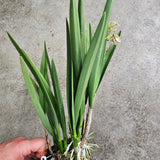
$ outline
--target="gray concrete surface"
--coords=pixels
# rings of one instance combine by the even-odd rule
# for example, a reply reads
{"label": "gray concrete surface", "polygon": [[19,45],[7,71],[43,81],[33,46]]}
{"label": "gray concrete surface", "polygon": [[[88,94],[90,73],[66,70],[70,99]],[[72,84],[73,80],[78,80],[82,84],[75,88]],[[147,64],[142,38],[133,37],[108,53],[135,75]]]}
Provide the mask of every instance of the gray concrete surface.
{"label": "gray concrete surface", "polygon": [[[96,131],[93,142],[99,144],[100,148],[94,152],[98,160],[160,160],[160,65],[160,0],[115,0],[113,8],[111,21],[118,21],[121,25],[122,32],[121,43],[118,47],[106,74],[96,97],[93,116],[92,131]],[[59,74],[61,87],[65,100],[65,73],[66,69],[65,25],[65,17],[68,17],[69,0],[25,0],[0,0],[0,142],[2,142],[18,136],[25,136],[28,138],[43,136],[43,129],[40,121],[34,109],[27,91],[24,82],[20,67],[18,54],[10,42],[5,32],[7,29],[19,43],[29,54],[37,65],[39,65],[43,49],[43,41],[46,39],[50,56],[54,57]],[[104,7],[105,0],[85,0],[85,8],[86,22],[92,22],[94,30],[97,24]]]}

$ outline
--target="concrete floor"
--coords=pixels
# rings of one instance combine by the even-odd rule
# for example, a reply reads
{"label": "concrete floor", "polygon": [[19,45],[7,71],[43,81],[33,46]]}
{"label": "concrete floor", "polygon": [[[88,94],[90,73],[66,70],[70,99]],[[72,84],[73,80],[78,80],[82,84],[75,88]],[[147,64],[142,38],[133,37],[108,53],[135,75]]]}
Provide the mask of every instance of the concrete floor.
{"label": "concrete floor", "polygon": [[[160,160],[160,66],[160,0],[115,0],[113,8],[111,20],[119,22],[121,26],[122,33],[121,42],[118,46],[114,56],[108,68],[108,71],[103,80],[95,100],[93,120],[91,131],[96,131],[93,142],[98,144],[101,148],[94,152],[98,160]],[[60,79],[61,88],[65,99],[66,50],[65,43],[65,17],[68,17],[69,0],[25,0],[0,0],[0,142],[2,142],[18,136],[24,136],[28,138],[43,136],[43,128],[29,97],[26,89],[21,71],[18,54],[10,42],[5,32],[7,30],[11,33],[21,46],[32,58],[35,63],[39,66],[43,48],[43,41],[46,40],[50,56],[54,57]],[[104,7],[105,0],[84,0],[85,4],[85,9],[86,21],[92,23],[94,29],[95,29]]]}

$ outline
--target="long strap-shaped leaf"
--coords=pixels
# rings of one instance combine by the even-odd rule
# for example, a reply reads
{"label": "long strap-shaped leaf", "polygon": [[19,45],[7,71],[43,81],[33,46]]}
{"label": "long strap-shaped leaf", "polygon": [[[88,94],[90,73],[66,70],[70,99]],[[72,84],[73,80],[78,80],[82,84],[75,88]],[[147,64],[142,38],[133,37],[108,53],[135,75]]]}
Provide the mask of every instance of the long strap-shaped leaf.
{"label": "long strap-shaped leaf", "polygon": [[79,116],[77,126],[77,135],[79,140],[81,140],[79,139],[83,137],[81,137],[82,133],[83,122],[84,118],[83,120],[84,116],[85,102],[85,94],[84,97],[82,101],[82,103],[80,107]]}
{"label": "long strap-shaped leaf", "polygon": [[69,25],[67,19],[66,20],[66,29],[67,45],[67,78],[66,83],[67,81],[66,87],[67,85],[67,104],[68,110],[69,124],[72,136],[73,136],[74,144],[75,147],[78,147],[78,142],[76,130],[75,118],[74,111],[74,84],[73,73],[74,75],[73,70],[73,65],[71,55],[71,49],[70,34]]}
{"label": "long strap-shaped leaf", "polygon": [[61,93],[60,88],[58,77],[55,65],[53,59],[52,60],[52,73],[51,77],[52,75],[52,80],[53,82],[55,95],[58,103],[58,105],[60,116],[60,123],[62,127],[62,129],[64,140],[64,149],[68,148],[67,147],[67,138],[68,140],[67,133],[66,123],[64,109],[62,98],[62,97]]}
{"label": "long strap-shaped leaf", "polygon": [[51,101],[52,102],[54,107],[57,107],[57,103],[55,97],[54,97],[50,88],[48,84],[41,73],[29,57],[24,50],[21,49],[17,43],[10,34],[8,31],[7,33],[11,41],[17,50],[20,55],[21,56],[22,56],[25,62],[31,71],[33,75],[37,81],[40,87],[43,88],[48,97]]}
{"label": "long strap-shaped leaf", "polygon": [[114,0],[107,0],[106,5],[105,3],[105,7],[103,12],[107,12],[105,13],[110,17],[112,7],[113,3]]}
{"label": "long strap-shaped leaf", "polygon": [[39,87],[32,77],[30,75],[30,78],[34,87],[37,94],[38,94],[39,90]]}
{"label": "long strap-shaped leaf", "polygon": [[68,114],[70,130],[73,137],[74,142],[74,146],[77,147],[78,145],[78,141],[77,137],[75,121],[74,110],[74,90],[73,73],[73,65],[71,55],[71,49],[70,34],[69,25],[67,19],[66,20],[66,29],[67,45],[67,78],[66,82],[67,90],[67,100]]}
{"label": "long strap-shaped leaf", "polygon": [[7,32],[8,35],[12,43],[17,50],[20,55],[21,56],[22,56],[25,62],[31,71],[38,83],[39,83],[40,87],[42,86],[47,90],[47,94],[48,93],[51,100],[55,107],[57,107],[56,103],[57,103],[54,96],[53,95],[51,90],[48,84],[44,78],[43,76],[35,65],[29,57],[24,50],[21,49],[17,43],[13,38],[9,32]]}
{"label": "long strap-shaped leaf", "polygon": [[72,70],[73,70],[72,67],[71,51],[70,35],[69,25],[67,19],[66,20],[66,29],[67,45],[67,78],[66,82],[67,90],[67,104],[68,110],[69,124],[71,128],[70,128],[72,131],[72,133],[74,128],[75,130],[74,118],[74,114],[71,113],[74,113],[74,108],[72,103],[72,99],[74,92],[72,92],[72,84],[73,86],[72,82],[73,84],[72,79],[73,79],[72,75],[73,77],[72,73],[73,75]]}
{"label": "long strap-shaped leaf", "polygon": [[[41,72],[43,76],[46,80],[49,86],[50,86],[48,74],[47,69],[47,63],[45,55],[45,52],[43,52],[42,59],[41,58],[41,63],[40,72]],[[39,86],[39,91],[38,92],[40,103],[43,108],[43,109],[46,114],[47,104],[45,100],[45,96],[42,91],[40,87]]]}
{"label": "long strap-shaped leaf", "polygon": [[[57,135],[57,131],[56,131],[54,126],[53,128],[54,125],[52,119],[52,110],[51,112],[49,108],[47,111],[48,118],[51,118],[51,120],[49,120],[50,123],[52,127],[53,135],[53,140],[54,144],[58,146],[59,144],[57,137],[58,137]],[[37,93],[38,94],[39,94],[39,90],[42,90],[40,88],[36,83],[30,75],[30,78],[35,89]],[[45,103],[46,107],[48,105],[46,100]],[[39,96],[39,100],[40,102],[40,98]],[[42,104],[41,107],[43,108],[45,107],[42,107]],[[46,108],[47,110],[47,107]]]}
{"label": "long strap-shaped leaf", "polygon": [[100,23],[96,31],[92,41],[89,49],[84,60],[84,62],[80,76],[78,84],[78,86],[75,98],[75,119],[76,123],[77,123],[79,115],[80,108],[83,98],[85,94],[86,89],[88,82],[93,66],[94,62],[100,46],[102,42],[103,40],[104,42],[103,36],[105,28],[104,29],[105,23],[106,14],[104,13]]}
{"label": "long strap-shaped leaf", "polygon": [[52,124],[55,125],[52,127],[55,127],[57,134],[59,143],[60,151],[63,152],[63,148],[61,138],[60,128],[59,127],[58,120],[54,107],[58,107],[56,105],[56,101],[54,96],[53,96],[52,92],[43,76],[42,75],[35,65],[31,60],[27,54],[26,54],[24,50],[22,50],[16,42],[8,32],[8,35],[11,41],[19,53],[21,57],[22,56],[25,62],[31,71],[38,83],[42,90],[45,95],[47,102],[49,106],[48,105],[47,112],[48,112],[47,114],[49,117],[52,113],[52,119],[51,117],[48,119],[52,120]]}
{"label": "long strap-shaped leaf", "polygon": [[[40,71],[47,82],[50,88],[50,84],[48,74],[48,69],[47,62],[45,54],[45,48],[44,50],[41,61]],[[42,91],[40,87],[38,87],[38,91],[39,99],[41,106],[43,107],[44,113],[47,113],[48,117],[51,117],[52,119],[52,110],[51,113],[50,113],[49,108],[47,112],[47,108],[48,104],[45,98],[45,95]],[[54,135],[53,140],[54,144],[58,146],[57,133],[57,132],[55,129],[53,130],[54,132],[55,137]],[[53,122],[51,121],[53,120],[49,120],[52,125],[53,126],[54,126]],[[32,82],[33,84],[33,79]],[[35,84],[34,85],[35,87]]]}
{"label": "long strap-shaped leaf", "polygon": [[86,39],[86,53],[87,53],[90,46],[90,45],[92,38],[92,30],[90,22],[88,25]]}
{"label": "long strap-shaped leaf", "polygon": [[[101,72],[103,63],[103,57],[105,52],[106,46],[106,41],[107,40],[103,41],[101,47],[99,49],[99,53],[97,54],[96,61],[94,63],[93,69],[91,74],[88,87],[89,97],[89,103],[90,107],[93,107],[93,102],[96,90],[98,85],[99,85],[99,81],[101,76]],[[105,39],[108,33],[108,28],[110,16],[113,2],[113,0],[108,0],[106,4],[105,10],[104,11],[106,12],[106,16],[105,27],[106,29],[104,33],[104,37],[103,38]]]}
{"label": "long strap-shaped leaf", "polygon": [[50,63],[50,62],[47,50],[46,43],[44,43],[44,49],[45,55],[49,69],[52,81],[53,87],[54,92],[56,100],[57,100],[57,112],[58,118],[62,128],[64,140],[65,148],[64,146],[65,150],[67,146],[66,147],[67,133],[66,125],[65,116],[63,103],[60,87],[58,77],[54,61],[53,58],[51,64]]}
{"label": "long strap-shaped leaf", "polygon": [[[99,47],[99,52],[96,57],[96,61],[94,63],[91,75],[89,81],[88,85],[89,101],[89,105],[92,109],[93,103],[93,101],[96,89],[99,83],[99,81],[101,74],[101,70],[103,62],[103,57],[105,50],[105,46],[103,42],[102,41],[103,46],[102,44],[100,48]],[[106,37],[104,33],[103,39],[106,39],[104,38]]]}
{"label": "long strap-shaped leaf", "polygon": [[[87,53],[91,43],[91,41],[93,37],[92,32],[92,28],[90,23],[89,23],[87,28],[86,41],[86,53]],[[88,97],[89,95],[88,86],[87,86],[85,98],[85,104],[87,104]]]}
{"label": "long strap-shaped leaf", "polygon": [[[52,70],[52,66],[51,66],[48,54],[46,44],[46,42],[44,42],[44,48],[45,58],[46,58],[49,69],[52,81],[53,87],[53,91],[54,89],[54,83]],[[56,101],[56,110],[55,108],[58,119],[59,123],[61,123],[61,118],[60,120],[61,115],[60,117],[60,112],[57,100]]]}
{"label": "long strap-shaped leaf", "polygon": [[53,137],[55,137],[53,130],[47,118],[46,117],[41,105],[40,104],[38,99],[37,96],[34,85],[33,84],[27,69],[24,61],[22,57],[20,57],[20,59],[22,71],[26,85],[30,96],[34,106],[44,126]]}
{"label": "long strap-shaped leaf", "polygon": [[80,29],[81,41],[81,45],[82,51],[81,49],[82,54],[81,52],[82,56],[82,63],[85,55],[85,25],[84,10],[84,0],[79,0],[78,3],[78,11],[79,15]]}
{"label": "long strap-shaped leaf", "polygon": [[75,77],[74,82],[75,82],[75,86],[76,88],[77,84],[81,68],[82,64],[83,57],[82,54],[81,46],[80,29],[79,21],[78,10],[76,0],[70,0],[70,28],[71,44],[71,52],[72,58],[74,69],[74,73]]}

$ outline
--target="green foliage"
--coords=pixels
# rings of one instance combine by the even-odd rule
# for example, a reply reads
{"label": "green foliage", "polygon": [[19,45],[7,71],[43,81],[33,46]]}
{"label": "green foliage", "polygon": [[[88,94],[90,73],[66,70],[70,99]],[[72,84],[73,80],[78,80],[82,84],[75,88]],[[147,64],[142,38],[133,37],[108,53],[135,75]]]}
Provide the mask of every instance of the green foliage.
{"label": "green foliage", "polygon": [[[112,43],[106,53],[106,48],[109,24],[109,22],[113,0],[108,0],[101,18],[96,30],[94,34],[92,32],[91,24],[88,25],[87,32],[85,36],[85,30],[84,9],[83,0],[78,0],[78,6],[76,0],[70,0],[70,14],[69,23],[67,19],[66,22],[67,51],[67,77],[66,82],[67,100],[68,116],[68,120],[66,120],[65,115],[63,102],[57,73],[55,64],[53,58],[50,62],[47,50],[46,43],[44,43],[44,51],[42,56],[41,65],[39,70],[32,61],[26,52],[20,48],[18,44],[8,32],[7,33],[11,41],[17,50],[20,56],[20,60],[23,74],[28,91],[34,106],[44,126],[47,130],[53,137],[54,144],[59,151],[63,153],[67,156],[68,148],[79,148],[78,142],[82,140],[81,139],[83,134],[83,120],[86,101],[89,100],[89,107],[92,109],[95,95],[105,73],[108,65],[114,52],[116,45]],[[67,135],[67,126],[66,122],[68,122],[69,127],[70,135]],[[30,70],[32,75],[29,74],[28,70]],[[53,91],[50,87],[53,86]],[[66,146],[70,143],[69,147]],[[118,34],[120,37],[120,32]],[[75,150],[76,155],[77,150]],[[52,85],[50,83],[51,80]]]}

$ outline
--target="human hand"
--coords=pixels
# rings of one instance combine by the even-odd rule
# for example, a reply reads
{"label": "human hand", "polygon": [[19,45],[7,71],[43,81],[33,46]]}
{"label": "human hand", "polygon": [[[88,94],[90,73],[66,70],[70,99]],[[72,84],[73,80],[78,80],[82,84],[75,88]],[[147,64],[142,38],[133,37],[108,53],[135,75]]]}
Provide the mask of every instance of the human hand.
{"label": "human hand", "polygon": [[0,159],[5,160],[30,160],[34,159],[32,157],[31,159],[32,155],[37,156],[35,157],[40,158],[40,156],[38,152],[37,151],[39,151],[41,153],[43,153],[45,149],[45,146],[46,142],[44,138],[36,138],[28,140],[24,137],[19,137],[10,141],[0,144]]}

